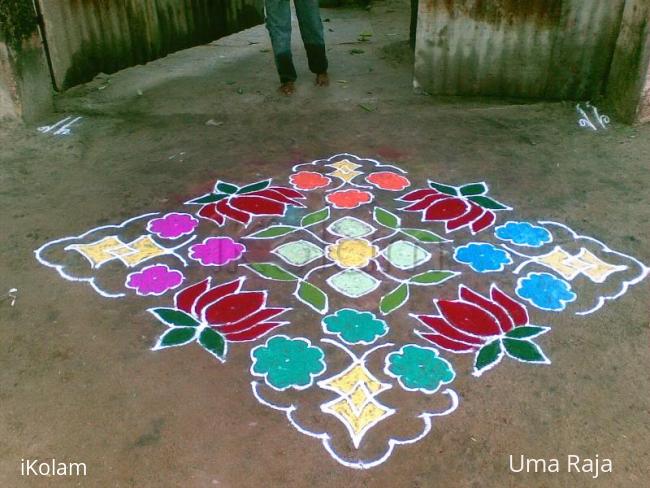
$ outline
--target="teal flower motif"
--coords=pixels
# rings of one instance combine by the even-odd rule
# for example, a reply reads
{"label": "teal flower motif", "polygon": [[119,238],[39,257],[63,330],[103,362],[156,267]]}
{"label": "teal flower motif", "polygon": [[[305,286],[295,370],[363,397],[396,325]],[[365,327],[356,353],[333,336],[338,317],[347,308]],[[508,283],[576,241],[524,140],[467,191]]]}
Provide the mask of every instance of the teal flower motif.
{"label": "teal flower motif", "polygon": [[303,390],[311,386],[315,378],[325,371],[324,352],[319,347],[313,346],[308,339],[300,338],[293,339],[283,335],[277,335],[267,340],[266,344],[255,347],[251,351],[251,358],[253,362],[250,373],[255,376],[264,377],[266,384],[277,390],[282,391],[292,387],[298,390]]}
{"label": "teal flower motif", "polygon": [[418,391],[428,394],[433,394],[444,384],[451,383],[455,377],[455,373],[450,363],[439,356],[436,349],[410,344],[402,347],[398,352],[391,353],[386,356],[384,372],[388,375],[397,379],[402,388],[409,391]]}
{"label": "teal flower motif", "polygon": [[323,328],[326,333],[334,334],[338,335],[341,340],[348,344],[362,344],[367,345],[371,344],[381,337],[387,334],[388,330],[386,322],[376,318],[376,316],[370,312],[362,312],[352,309],[346,308],[324,318],[322,322]]}

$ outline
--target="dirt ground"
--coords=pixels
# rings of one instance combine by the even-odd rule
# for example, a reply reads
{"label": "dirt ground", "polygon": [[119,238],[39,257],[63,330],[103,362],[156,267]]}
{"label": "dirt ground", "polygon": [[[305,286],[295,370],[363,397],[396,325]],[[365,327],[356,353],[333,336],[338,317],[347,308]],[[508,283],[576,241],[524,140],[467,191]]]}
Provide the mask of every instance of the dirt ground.
{"label": "dirt ground", "polygon": [[[294,52],[299,75],[298,91],[293,98],[280,97],[267,35],[263,26],[106,77],[57,97],[58,113],[42,123],[51,123],[71,114],[84,117],[66,138],[37,132],[36,127],[1,126],[0,171],[0,292],[0,482],[0,486],[195,487],[311,486],[388,487],[492,487],[643,487],[650,477],[650,406],[648,280],[589,317],[535,311],[536,321],[554,326],[554,333],[543,340],[553,365],[535,368],[509,361],[477,381],[470,378],[456,385],[462,402],[456,412],[435,422],[432,433],[415,445],[398,447],[388,462],[368,471],[353,471],[334,462],[317,441],[297,432],[280,413],[262,406],[251,396],[248,352],[234,350],[226,367],[195,347],[151,353],[160,328],[143,309],[144,299],[106,300],[82,284],[67,282],[35,260],[33,251],[45,242],[150,211],[178,208],[187,197],[201,194],[218,179],[244,183],[264,177],[285,178],[293,164],[344,152],[395,162],[408,171],[413,182],[430,178],[453,184],[485,180],[492,193],[516,208],[516,218],[559,221],[650,264],[649,177],[650,126],[630,127],[614,123],[606,130],[594,132],[578,126],[574,104],[442,99],[413,93],[408,35],[409,7],[399,0],[374,2],[372,9],[324,9],[333,84],[327,89],[314,87],[298,37],[294,35]],[[564,460],[568,454],[612,459],[613,471],[595,478],[586,473],[511,473],[507,467],[509,455]],[[19,476],[22,457],[86,462],[89,474],[84,478],[43,478]],[[300,310],[291,321],[318,321],[316,314]],[[7,290],[17,288],[14,306]],[[357,40],[362,33],[371,33],[366,42]]]}

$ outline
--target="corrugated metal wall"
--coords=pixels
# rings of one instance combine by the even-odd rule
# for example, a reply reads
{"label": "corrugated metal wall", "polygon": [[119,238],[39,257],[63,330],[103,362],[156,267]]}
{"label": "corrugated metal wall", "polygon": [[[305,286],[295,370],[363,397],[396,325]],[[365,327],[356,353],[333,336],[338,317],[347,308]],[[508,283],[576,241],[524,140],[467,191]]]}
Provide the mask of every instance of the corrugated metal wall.
{"label": "corrugated metal wall", "polygon": [[166,55],[174,51],[204,43],[263,22],[263,0],[38,0],[45,28],[45,32],[56,88],[63,89],[88,81],[101,72],[111,73],[126,67],[146,62]]}
{"label": "corrugated metal wall", "polygon": [[590,99],[603,93],[610,67],[621,23],[625,0],[420,0],[417,30],[415,84],[432,94],[505,96],[559,99]]}

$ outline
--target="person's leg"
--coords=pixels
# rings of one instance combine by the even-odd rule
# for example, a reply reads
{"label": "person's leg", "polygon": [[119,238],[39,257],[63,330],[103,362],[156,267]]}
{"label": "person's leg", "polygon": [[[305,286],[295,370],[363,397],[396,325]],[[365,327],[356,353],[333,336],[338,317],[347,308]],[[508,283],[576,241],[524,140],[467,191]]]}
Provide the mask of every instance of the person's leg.
{"label": "person's leg", "polygon": [[266,26],[271,39],[275,62],[282,86],[281,90],[290,94],[293,90],[293,84],[297,77],[294,65],[292,60],[291,45],[291,21],[290,0],[265,0],[266,22]]}
{"label": "person's leg", "polygon": [[294,0],[297,15],[302,39],[306,50],[310,70],[317,75],[317,84],[325,86],[328,82],[327,74],[328,64],[325,48],[323,28],[319,10],[319,4],[318,0]]}

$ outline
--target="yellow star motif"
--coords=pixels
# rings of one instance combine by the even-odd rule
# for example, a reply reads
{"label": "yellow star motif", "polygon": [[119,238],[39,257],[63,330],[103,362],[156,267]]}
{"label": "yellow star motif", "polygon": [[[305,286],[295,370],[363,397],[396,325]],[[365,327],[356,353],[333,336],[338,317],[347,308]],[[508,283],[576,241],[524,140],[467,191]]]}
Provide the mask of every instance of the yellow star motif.
{"label": "yellow star motif", "polygon": [[339,419],[346,427],[352,439],[354,446],[358,448],[365,434],[376,424],[393,414],[395,410],[381,404],[376,400],[375,396],[384,391],[390,389],[391,385],[382,383],[369,372],[363,363],[355,362],[341,373],[318,383],[321,388],[333,391],[340,395],[331,402],[321,405],[321,410],[326,413],[330,413]]}
{"label": "yellow star motif", "polygon": [[353,163],[347,159],[328,165],[336,169],[328,175],[339,178],[346,182],[350,182],[354,178],[362,173],[356,170],[362,166],[354,163]]}
{"label": "yellow star motif", "polygon": [[578,254],[574,256],[570,254],[558,246],[549,253],[543,256],[537,257],[533,260],[544,265],[555,271],[567,280],[572,280],[579,274],[583,274],[596,283],[603,283],[611,273],[627,269],[627,267],[614,265],[605,262],[583,247]]}

